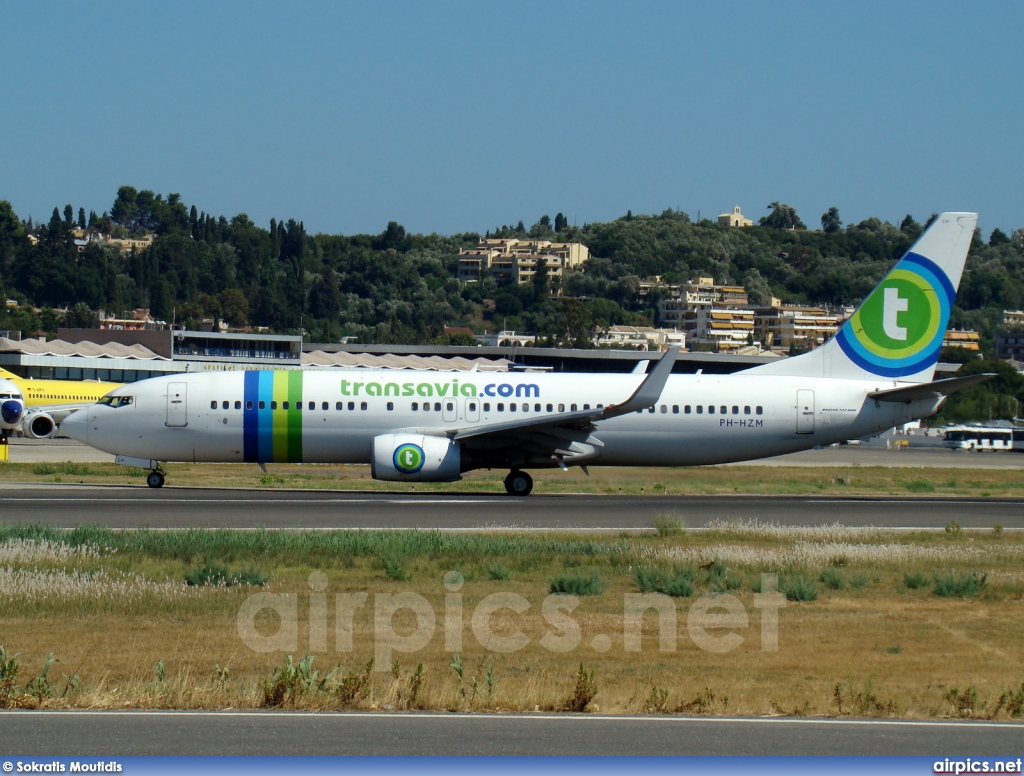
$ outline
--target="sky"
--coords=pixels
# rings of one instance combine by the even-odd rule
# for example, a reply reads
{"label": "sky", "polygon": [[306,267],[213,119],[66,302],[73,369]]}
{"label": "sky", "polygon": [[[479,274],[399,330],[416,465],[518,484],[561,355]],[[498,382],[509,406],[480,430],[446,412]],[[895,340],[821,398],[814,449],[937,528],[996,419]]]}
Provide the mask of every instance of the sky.
{"label": "sky", "polygon": [[874,216],[897,223],[908,212],[921,221],[937,210],[979,210],[982,230],[1024,228],[1024,17],[1018,2],[644,2],[388,2],[12,2],[0,2],[0,193],[23,219],[48,220],[54,206],[109,211],[120,185],[181,195],[184,202],[214,215],[246,213],[258,224],[295,217],[312,233],[380,233],[392,219],[414,233],[484,231],[561,212],[578,224],[676,208],[706,218],[740,207],[756,221],[774,200],[792,205],[811,229],[833,205],[847,225]]}

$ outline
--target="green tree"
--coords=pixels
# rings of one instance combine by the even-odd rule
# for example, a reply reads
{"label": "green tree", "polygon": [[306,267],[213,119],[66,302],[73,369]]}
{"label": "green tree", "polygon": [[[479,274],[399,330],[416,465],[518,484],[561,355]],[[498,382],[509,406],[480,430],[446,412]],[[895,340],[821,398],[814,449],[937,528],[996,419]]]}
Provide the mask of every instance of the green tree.
{"label": "green tree", "polygon": [[1009,237],[999,228],[995,228],[991,233],[989,240],[989,245],[994,247],[996,246],[1008,244],[1010,241]]}
{"label": "green tree", "polygon": [[249,323],[249,302],[244,293],[239,288],[229,288],[220,292],[219,296],[222,316],[224,321],[234,327],[246,327]]}
{"label": "green tree", "polygon": [[74,210],[71,204],[66,204],[64,211],[64,220],[67,225],[71,227],[74,223]]}
{"label": "green tree", "polygon": [[795,208],[786,204],[782,204],[776,201],[771,203],[767,208],[772,211],[768,216],[762,217],[759,221],[760,225],[778,229],[787,229],[789,230],[798,229],[802,230],[807,228],[797,214]]}
{"label": "green tree", "polygon": [[63,320],[63,326],[67,328],[97,328],[99,324],[98,318],[86,304],[79,302],[68,309]]}
{"label": "green tree", "polygon": [[542,300],[548,298],[550,291],[550,287],[549,270],[546,257],[542,256],[537,259],[533,282],[534,296],[536,300]]}
{"label": "green tree", "polygon": [[839,209],[835,207],[831,207],[821,217],[822,230],[827,233],[835,233],[840,231],[842,224],[839,214]]}

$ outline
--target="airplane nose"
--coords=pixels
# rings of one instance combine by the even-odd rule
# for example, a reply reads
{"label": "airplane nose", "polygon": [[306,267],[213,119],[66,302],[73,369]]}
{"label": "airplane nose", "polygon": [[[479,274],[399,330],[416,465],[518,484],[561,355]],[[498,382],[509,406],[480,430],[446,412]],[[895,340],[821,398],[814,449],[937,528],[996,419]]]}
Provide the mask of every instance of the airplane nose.
{"label": "airplane nose", "polygon": [[15,426],[23,418],[24,408],[22,402],[15,400],[5,400],[0,406],[0,417],[5,425]]}
{"label": "airplane nose", "polygon": [[84,408],[74,412],[64,419],[60,426],[62,433],[82,443],[88,444],[88,431],[89,427],[88,418],[88,408]]}

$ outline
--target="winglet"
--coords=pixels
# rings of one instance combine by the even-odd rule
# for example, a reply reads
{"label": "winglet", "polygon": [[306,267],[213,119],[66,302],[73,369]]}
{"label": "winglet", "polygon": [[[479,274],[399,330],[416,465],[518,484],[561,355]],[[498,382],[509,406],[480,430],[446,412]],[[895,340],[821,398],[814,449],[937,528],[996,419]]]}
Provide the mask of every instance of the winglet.
{"label": "winglet", "polygon": [[602,420],[627,414],[639,410],[647,409],[655,404],[661,396],[675,363],[679,350],[678,346],[671,346],[662,356],[631,397],[621,404],[608,406],[595,420]]}

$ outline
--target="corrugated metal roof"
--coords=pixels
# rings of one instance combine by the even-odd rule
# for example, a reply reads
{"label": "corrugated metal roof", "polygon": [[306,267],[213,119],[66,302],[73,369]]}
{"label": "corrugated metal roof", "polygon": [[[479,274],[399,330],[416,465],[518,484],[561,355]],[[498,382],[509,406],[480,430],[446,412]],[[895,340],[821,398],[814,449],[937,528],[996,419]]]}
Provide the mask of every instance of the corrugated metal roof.
{"label": "corrugated metal roof", "polygon": [[88,342],[72,343],[57,339],[45,342],[38,339],[26,339],[19,341],[0,338],[0,352],[11,352],[26,355],[59,356],[74,356],[98,358],[130,358],[142,360],[156,360],[167,361],[168,359],[141,345],[128,346],[116,343],[98,344]]}

